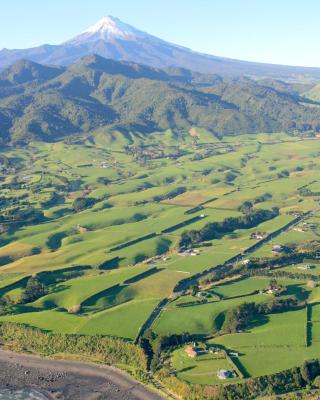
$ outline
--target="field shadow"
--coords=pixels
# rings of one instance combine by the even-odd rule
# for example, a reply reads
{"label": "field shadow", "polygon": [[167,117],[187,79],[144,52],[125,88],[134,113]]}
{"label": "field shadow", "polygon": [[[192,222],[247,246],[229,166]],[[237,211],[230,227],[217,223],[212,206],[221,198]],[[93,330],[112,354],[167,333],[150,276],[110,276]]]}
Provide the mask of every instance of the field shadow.
{"label": "field shadow", "polygon": [[114,258],[107,260],[102,263],[98,266],[98,269],[103,270],[109,270],[119,268],[119,265],[121,261],[125,259],[124,257],[114,257]]}
{"label": "field shadow", "polygon": [[71,286],[70,285],[62,284],[58,284],[58,285],[53,287],[48,294],[51,295],[49,294],[54,294],[62,292],[71,288]]}
{"label": "field shadow", "polygon": [[53,212],[53,214],[55,218],[59,218],[69,214],[73,213],[73,210],[70,208],[64,207],[66,208],[62,208]]}
{"label": "field shadow", "polygon": [[61,247],[62,243],[62,240],[68,236],[67,232],[63,231],[65,232],[61,232],[55,233],[49,236],[47,241],[46,244],[48,248],[52,251],[56,251],[57,250]]}
{"label": "field shadow", "polygon": [[126,284],[130,284],[135,283],[141,280],[151,276],[154,274],[159,272],[163,270],[163,268],[160,268],[154,267],[150,269],[133,277],[128,279],[123,282]]}
{"label": "field shadow", "polygon": [[268,315],[261,315],[261,314],[251,320],[248,324],[246,330],[248,332],[250,332],[250,330],[260,326],[264,325],[268,323],[270,319]]}
{"label": "field shadow", "polygon": [[185,367],[176,371],[179,373],[183,373],[188,372],[196,368],[194,367],[196,366],[188,366],[190,367]]}
{"label": "field shadow", "polygon": [[159,255],[160,255],[167,252],[170,248],[172,241],[168,239],[162,239],[157,243],[156,250],[156,254]]}
{"label": "field shadow", "polygon": [[17,315],[34,312],[39,312],[44,311],[43,308],[31,306],[32,305],[23,304],[20,304],[13,306],[10,311],[10,315]]}
{"label": "field shadow", "polygon": [[298,301],[304,301],[308,299],[309,293],[303,286],[303,284],[290,284],[292,285],[288,285],[287,288],[286,295],[291,295],[295,296]]}
{"label": "field shadow", "polygon": [[[130,290],[129,285],[123,285],[117,284],[113,286],[95,294],[84,301],[81,305],[81,313],[83,314],[94,313],[99,312],[104,310],[127,302],[133,299],[135,294],[135,290]],[[125,288],[126,292],[124,293]]]}
{"label": "field shadow", "polygon": [[40,280],[41,281],[47,285],[49,285],[57,283],[62,282],[75,278],[79,277],[84,275],[84,271],[91,269],[91,266],[83,266],[79,265],[81,266],[75,266],[58,270],[50,271],[45,271],[38,273],[38,276]]}
{"label": "field shadow", "polygon": [[224,312],[220,312],[216,317],[213,322],[213,329],[216,331],[220,331],[222,328],[223,324],[225,320],[225,314]]}
{"label": "field shadow", "polygon": [[27,276],[15,282],[4,287],[0,289],[0,296],[3,296],[8,292],[15,289],[24,289],[26,286],[28,279],[29,281],[30,276]]}
{"label": "field shadow", "polygon": [[138,253],[140,254],[135,255],[134,260],[134,264],[137,264],[142,262],[148,258],[148,256],[147,255],[143,253]]}
{"label": "field shadow", "polygon": [[0,257],[0,267],[8,264],[14,261],[14,258],[13,258],[9,256],[4,256]]}

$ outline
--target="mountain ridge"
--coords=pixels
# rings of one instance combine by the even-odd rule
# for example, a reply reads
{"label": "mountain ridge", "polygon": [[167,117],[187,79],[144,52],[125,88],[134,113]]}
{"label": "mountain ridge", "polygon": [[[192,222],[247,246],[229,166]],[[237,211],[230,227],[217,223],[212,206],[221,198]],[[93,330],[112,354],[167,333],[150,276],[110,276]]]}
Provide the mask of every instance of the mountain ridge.
{"label": "mountain ridge", "polygon": [[[247,77],[233,78],[202,75],[191,71],[173,68],[162,70],[130,62],[109,60],[96,55],[88,56],[69,66],[56,69],[27,61],[19,62],[0,73],[0,130],[3,143],[26,143],[31,140],[57,141],[72,135],[82,134],[101,127],[140,132],[144,134],[169,129],[186,133],[195,126],[207,129],[213,135],[220,137],[225,135],[260,132],[320,130],[320,110],[316,107],[309,107],[305,104],[308,100],[299,96],[294,90],[290,90],[288,85],[282,86],[276,81],[274,87],[261,84]],[[22,70],[29,79],[14,79],[14,72]],[[24,71],[29,68],[31,72]]]}
{"label": "mountain ridge", "polygon": [[166,41],[139,30],[111,16],[104,18],[80,34],[58,45],[47,44],[27,49],[0,49],[0,70],[23,58],[43,64],[68,65],[77,61],[86,55],[95,54],[118,61],[130,61],[158,68],[172,67],[180,67],[203,73],[217,74],[227,76],[237,76],[241,75],[274,77],[286,79],[296,79],[303,75],[316,79],[320,79],[320,68],[287,66],[244,61],[200,53]]}

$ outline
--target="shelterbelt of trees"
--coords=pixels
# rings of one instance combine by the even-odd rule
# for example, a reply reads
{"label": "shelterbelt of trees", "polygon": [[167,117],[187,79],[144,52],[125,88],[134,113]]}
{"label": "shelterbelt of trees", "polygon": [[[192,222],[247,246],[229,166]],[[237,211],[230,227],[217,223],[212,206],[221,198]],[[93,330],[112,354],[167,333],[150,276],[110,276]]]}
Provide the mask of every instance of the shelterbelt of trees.
{"label": "shelterbelt of trees", "polygon": [[45,356],[52,356],[55,354],[64,354],[66,357],[74,355],[80,356],[87,360],[97,361],[108,365],[119,365],[126,366],[135,377],[142,381],[146,381],[146,358],[141,348],[123,339],[97,335],[93,336],[68,335],[64,334],[53,334],[37,329],[18,324],[8,323],[0,323],[0,330],[1,344],[4,344],[14,351],[24,351]]}
{"label": "shelterbelt of trees", "polygon": [[180,249],[185,249],[206,241],[212,240],[226,234],[234,232],[237,229],[248,229],[254,227],[263,222],[265,222],[278,216],[279,214],[279,209],[275,207],[271,210],[265,210],[261,209],[255,210],[249,209],[243,216],[226,218],[221,222],[217,222],[207,223],[204,227],[199,230],[192,230],[183,232],[179,244]]}

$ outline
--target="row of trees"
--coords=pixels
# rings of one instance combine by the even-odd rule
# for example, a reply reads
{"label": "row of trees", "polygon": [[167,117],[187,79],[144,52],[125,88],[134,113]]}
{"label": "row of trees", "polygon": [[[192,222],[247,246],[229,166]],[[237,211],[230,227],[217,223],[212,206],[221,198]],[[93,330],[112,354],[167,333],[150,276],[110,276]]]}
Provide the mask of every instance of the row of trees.
{"label": "row of trees", "polygon": [[188,248],[202,242],[212,240],[228,233],[231,233],[237,229],[248,229],[256,226],[261,223],[277,217],[279,214],[279,209],[275,207],[271,210],[252,210],[249,206],[250,212],[247,211],[243,216],[237,217],[230,217],[221,222],[215,222],[207,223],[204,227],[199,230],[192,230],[183,232],[179,244],[180,249]]}
{"label": "row of trees", "polygon": [[49,356],[55,354],[76,355],[80,355],[94,362],[99,362],[111,365],[117,365],[121,364],[129,367],[130,371],[134,372],[139,379],[143,378],[146,367],[146,359],[142,349],[135,345],[122,339],[112,337],[71,335],[47,333],[39,329],[26,327],[26,326],[9,323],[0,323],[0,330],[1,342],[4,343],[14,350],[18,351],[22,349],[29,352]]}
{"label": "row of trees", "polygon": [[310,189],[306,187],[302,187],[304,188],[299,189],[299,194],[303,196],[309,197],[310,196],[320,196],[320,192],[318,191],[313,191]]}
{"label": "row of trees", "polygon": [[0,223],[10,223],[12,227],[17,227],[25,225],[38,223],[44,221],[45,219],[43,211],[29,206],[31,207],[17,207],[6,210],[0,214]]}

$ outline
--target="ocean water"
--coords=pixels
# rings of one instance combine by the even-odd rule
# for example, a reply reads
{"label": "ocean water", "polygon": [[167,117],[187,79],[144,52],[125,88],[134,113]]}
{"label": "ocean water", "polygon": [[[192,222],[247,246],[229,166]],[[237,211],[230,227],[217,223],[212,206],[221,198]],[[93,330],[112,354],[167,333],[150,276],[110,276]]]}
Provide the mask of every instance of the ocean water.
{"label": "ocean water", "polygon": [[36,391],[30,390],[24,390],[12,391],[8,389],[0,389],[0,400],[47,400],[47,397],[46,397],[42,394]]}

